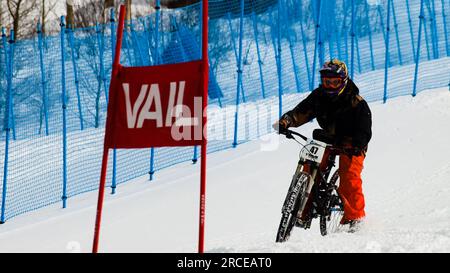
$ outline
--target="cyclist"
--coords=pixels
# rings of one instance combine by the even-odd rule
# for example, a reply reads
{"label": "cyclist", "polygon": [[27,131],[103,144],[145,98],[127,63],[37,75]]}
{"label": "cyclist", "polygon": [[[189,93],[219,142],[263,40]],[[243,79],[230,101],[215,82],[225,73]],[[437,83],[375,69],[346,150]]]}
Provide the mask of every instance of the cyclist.
{"label": "cyclist", "polygon": [[351,233],[359,229],[365,214],[365,200],[363,195],[361,174],[368,145],[372,135],[371,129],[372,123],[371,112],[367,103],[359,94],[359,89],[349,77],[347,67],[345,63],[336,59],[326,62],[320,70],[321,84],[292,110],[287,112],[273,126],[277,131],[281,128],[298,127],[316,118],[320,127],[329,135],[333,137],[335,146],[342,148],[346,152],[340,155],[339,166],[340,185],[338,191],[344,203],[344,215],[340,224],[349,224]]}

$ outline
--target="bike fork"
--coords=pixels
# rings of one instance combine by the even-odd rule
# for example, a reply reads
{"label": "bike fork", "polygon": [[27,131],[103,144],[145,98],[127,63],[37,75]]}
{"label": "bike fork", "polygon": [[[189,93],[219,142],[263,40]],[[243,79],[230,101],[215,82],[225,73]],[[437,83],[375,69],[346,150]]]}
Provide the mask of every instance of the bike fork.
{"label": "bike fork", "polygon": [[303,215],[304,210],[308,201],[310,197],[311,192],[314,185],[315,179],[317,173],[317,169],[313,169],[311,172],[309,180],[306,188],[304,194],[304,198],[302,198],[300,206],[297,214],[297,218],[301,219]]}

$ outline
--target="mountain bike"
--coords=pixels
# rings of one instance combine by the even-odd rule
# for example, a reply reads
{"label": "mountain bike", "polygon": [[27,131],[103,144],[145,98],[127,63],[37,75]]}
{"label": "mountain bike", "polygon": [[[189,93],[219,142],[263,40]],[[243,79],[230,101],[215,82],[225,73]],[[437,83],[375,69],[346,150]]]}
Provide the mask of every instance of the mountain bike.
{"label": "mountain bike", "polygon": [[[344,212],[342,200],[337,190],[339,185],[339,175],[337,170],[330,176],[336,160],[337,156],[345,151],[332,145],[333,141],[332,137],[326,134],[323,130],[317,129],[313,131],[313,139],[308,138],[303,135],[291,130],[280,128],[279,134],[283,134],[289,139],[293,139],[302,146],[299,156],[299,161],[282,208],[282,216],[276,238],[276,242],[284,242],[288,240],[294,226],[309,229],[313,219],[319,218],[320,233],[324,236],[338,230]],[[300,143],[296,136],[304,140],[305,144]]]}

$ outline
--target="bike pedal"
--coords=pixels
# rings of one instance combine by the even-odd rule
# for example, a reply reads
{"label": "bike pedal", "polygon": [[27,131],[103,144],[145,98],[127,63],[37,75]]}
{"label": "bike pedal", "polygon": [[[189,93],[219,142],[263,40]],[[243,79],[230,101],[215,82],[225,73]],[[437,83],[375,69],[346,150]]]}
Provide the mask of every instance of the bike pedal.
{"label": "bike pedal", "polygon": [[305,229],[309,229],[311,225],[311,221],[304,221],[298,218],[297,219],[295,223],[295,226],[301,228]]}
{"label": "bike pedal", "polygon": [[295,227],[303,228],[304,226],[304,222],[302,220],[298,219],[297,219],[295,223]]}

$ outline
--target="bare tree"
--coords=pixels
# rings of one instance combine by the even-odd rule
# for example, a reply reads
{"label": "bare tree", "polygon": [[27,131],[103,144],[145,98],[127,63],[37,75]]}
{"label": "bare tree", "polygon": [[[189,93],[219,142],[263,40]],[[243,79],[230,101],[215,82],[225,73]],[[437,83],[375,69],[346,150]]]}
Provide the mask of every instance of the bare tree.
{"label": "bare tree", "polygon": [[37,6],[37,0],[6,0],[6,2],[9,14],[11,16],[13,23],[13,27],[16,37],[19,38],[28,36],[33,33],[34,33],[35,28],[31,26],[35,23],[29,19],[33,12],[40,10]]}
{"label": "bare tree", "polygon": [[95,0],[88,0],[90,1],[85,1],[83,6],[72,7],[73,9],[74,22],[73,23],[75,27],[86,27],[93,26],[97,23],[104,23],[104,12],[105,10],[104,5],[101,1]]}
{"label": "bare tree", "polygon": [[[103,24],[107,22],[109,8],[113,8],[118,5],[120,1],[116,0],[106,0],[102,1],[96,0],[85,0],[82,5],[78,6],[70,5],[73,13],[73,25],[76,27],[85,27],[94,26],[96,23]],[[69,9],[68,11],[68,23],[69,21]],[[72,0],[67,0],[67,2],[71,1]]]}
{"label": "bare tree", "polygon": [[50,13],[54,12],[55,7],[57,3],[57,1],[55,0],[41,0],[41,16],[40,14],[41,19],[40,20],[43,34],[44,33],[46,33],[46,23]]}

